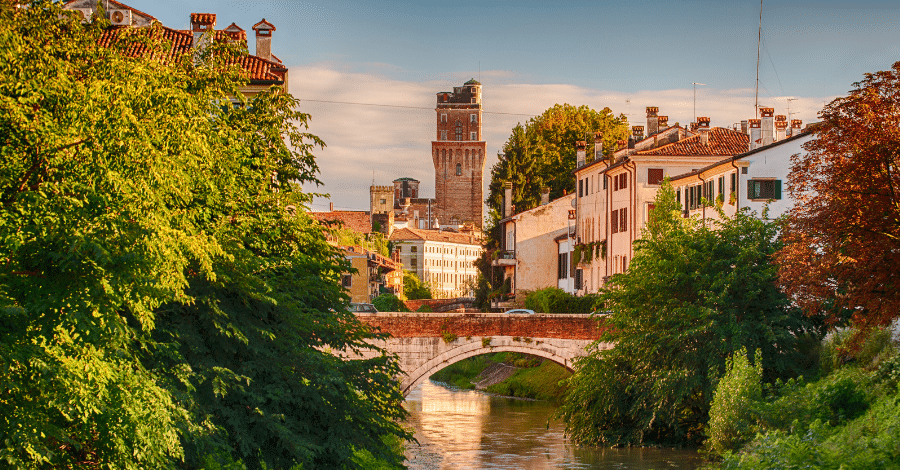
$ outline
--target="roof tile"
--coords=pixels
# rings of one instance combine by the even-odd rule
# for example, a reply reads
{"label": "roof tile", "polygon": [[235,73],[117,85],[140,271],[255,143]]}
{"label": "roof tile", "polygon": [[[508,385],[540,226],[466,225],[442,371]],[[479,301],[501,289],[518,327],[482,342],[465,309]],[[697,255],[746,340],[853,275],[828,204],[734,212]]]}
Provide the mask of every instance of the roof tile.
{"label": "roof tile", "polygon": [[719,156],[731,156],[748,151],[749,136],[740,131],[724,128],[716,127],[709,130],[708,144],[701,143],[701,136],[697,135],[683,139],[677,142],[656,148],[637,152],[633,155],[650,156],[702,156],[706,155]]}

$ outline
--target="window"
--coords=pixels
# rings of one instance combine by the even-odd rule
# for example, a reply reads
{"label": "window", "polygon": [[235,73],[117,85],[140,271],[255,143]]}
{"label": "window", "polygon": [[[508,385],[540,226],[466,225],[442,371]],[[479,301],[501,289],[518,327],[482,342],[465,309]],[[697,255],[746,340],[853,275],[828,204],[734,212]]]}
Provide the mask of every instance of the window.
{"label": "window", "polygon": [[412,246],[410,250],[412,252],[417,252],[417,248],[416,246]]}
{"label": "window", "polygon": [[618,210],[615,210],[611,212],[611,220],[610,225],[612,234],[618,233],[618,227],[619,229],[618,220]]}
{"label": "window", "polygon": [[602,185],[604,190],[608,189],[607,188],[607,179],[606,175],[601,175],[602,181],[603,181],[603,185]]}
{"label": "window", "polygon": [[648,168],[648,184],[653,185],[660,185],[664,178],[664,170],[657,168]]}
{"label": "window", "polygon": [[470,114],[470,122],[475,123],[477,123],[477,114]]}
{"label": "window", "polygon": [[620,228],[620,232],[624,232],[627,231],[627,208],[623,208],[619,210],[621,211],[621,213],[619,217]]}
{"label": "window", "polygon": [[343,274],[341,277],[342,286],[345,288],[350,288],[352,285],[352,275],[348,274]]}
{"label": "window", "polygon": [[621,272],[625,272],[627,268],[627,255],[623,255],[622,257],[622,261]]}
{"label": "window", "polygon": [[624,173],[620,175],[621,179],[620,187],[623,189],[627,188],[628,184],[627,183],[627,175],[628,174]]}
{"label": "window", "polygon": [[417,269],[418,264],[417,261],[417,257],[411,257],[410,260],[410,269],[414,269],[413,270]]}
{"label": "window", "polygon": [[447,132],[446,130],[442,130],[441,132],[440,130],[441,135],[440,140],[445,141],[447,140]]}
{"label": "window", "polygon": [[442,123],[446,123],[447,121],[447,114],[441,114],[441,121]]}
{"label": "window", "polygon": [[456,174],[457,176],[461,176],[462,174],[462,165],[458,163],[457,162],[456,169]]}
{"label": "window", "polygon": [[676,199],[679,204],[682,202],[681,195],[681,188],[678,188],[676,191]]}
{"label": "window", "polygon": [[380,200],[380,204],[386,204],[386,200],[385,198],[381,198]]}
{"label": "window", "polygon": [[568,253],[559,253],[558,256],[558,279],[563,279],[567,278],[568,270]]}
{"label": "window", "polygon": [[472,141],[476,141],[477,139],[477,132],[470,132],[470,140]]}
{"label": "window", "polygon": [[582,197],[583,195],[583,180],[579,180],[578,183],[578,197]]}
{"label": "window", "polygon": [[765,199],[781,199],[781,180],[747,180],[748,199],[754,200]]}
{"label": "window", "polygon": [[725,186],[725,178],[726,177],[722,176],[718,178],[718,196],[723,202],[724,200]]}

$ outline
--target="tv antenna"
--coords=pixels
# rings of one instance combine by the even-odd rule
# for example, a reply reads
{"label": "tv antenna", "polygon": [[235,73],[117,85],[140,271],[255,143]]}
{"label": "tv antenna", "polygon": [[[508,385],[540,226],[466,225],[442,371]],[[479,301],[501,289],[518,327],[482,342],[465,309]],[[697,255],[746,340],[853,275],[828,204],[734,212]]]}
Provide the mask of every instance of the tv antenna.
{"label": "tv antenna", "polygon": [[790,122],[792,118],[791,105],[791,101],[799,100],[796,98],[790,97],[786,99],[788,103],[787,105],[788,111],[788,122]]}
{"label": "tv antenna", "polygon": [[703,86],[707,86],[704,83],[692,82],[693,87],[694,91],[693,93],[694,95],[693,99],[694,101],[693,109],[694,113],[693,121],[691,122],[696,122],[696,89],[697,85]]}

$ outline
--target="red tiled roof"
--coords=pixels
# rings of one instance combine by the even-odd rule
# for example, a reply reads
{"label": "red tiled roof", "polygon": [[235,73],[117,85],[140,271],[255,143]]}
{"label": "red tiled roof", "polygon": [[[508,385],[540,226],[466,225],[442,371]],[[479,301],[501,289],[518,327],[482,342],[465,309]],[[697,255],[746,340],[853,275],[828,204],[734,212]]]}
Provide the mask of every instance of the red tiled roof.
{"label": "red tiled roof", "polygon": [[749,142],[749,135],[731,129],[715,127],[710,130],[708,144],[701,144],[701,135],[695,135],[667,145],[652,149],[635,152],[634,155],[649,156],[702,156],[706,155],[719,156],[730,156],[742,153],[747,151]]}
{"label": "red tiled roof", "polygon": [[309,214],[320,222],[327,225],[331,225],[337,222],[341,223],[345,227],[363,234],[368,234],[372,232],[369,213],[364,211],[332,211],[328,212],[310,212]]}
{"label": "red tiled roof", "polygon": [[402,228],[394,231],[390,238],[391,241],[400,240],[421,240],[443,242],[455,243],[473,245],[480,245],[480,243],[471,236],[466,234],[455,233],[446,231],[430,230],[424,230],[409,228]]}
{"label": "red tiled roof", "polygon": [[[287,70],[283,65],[252,55],[245,55],[236,58],[233,62],[246,71],[251,82],[278,83],[284,82]],[[192,32],[176,30],[163,26],[156,27],[134,29],[132,30],[142,34],[150,34],[169,42],[171,47],[163,59],[170,60],[177,56],[191,52],[193,40]],[[111,47],[117,41],[124,27],[112,27],[103,32],[99,41],[100,46]],[[130,57],[150,57],[150,51],[146,45],[138,41],[134,41],[124,52]],[[220,41],[232,40],[226,31],[215,31],[215,40]]]}
{"label": "red tiled roof", "polygon": [[[155,21],[159,21],[155,17],[129,6],[114,0],[105,0],[110,5],[117,7],[116,9],[127,9],[133,12],[146,17]],[[64,6],[64,7],[69,5],[73,3],[78,0],[69,0]],[[107,9],[112,9],[111,7]]]}
{"label": "red tiled roof", "polygon": [[205,25],[216,24],[216,14],[208,13],[190,13],[191,23],[196,23]]}

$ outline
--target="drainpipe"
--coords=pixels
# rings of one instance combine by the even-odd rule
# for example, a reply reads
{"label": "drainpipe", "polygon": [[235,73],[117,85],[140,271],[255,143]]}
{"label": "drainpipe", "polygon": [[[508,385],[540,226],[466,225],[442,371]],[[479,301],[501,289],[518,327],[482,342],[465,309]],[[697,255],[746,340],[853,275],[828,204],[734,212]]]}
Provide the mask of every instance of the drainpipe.
{"label": "drainpipe", "polygon": [[706,182],[702,176],[701,175],[703,174],[698,172],[698,175],[697,175],[701,182],[701,193],[702,215],[702,219],[705,224],[705,218],[706,205],[702,203],[703,192],[704,193],[706,189]]}
{"label": "drainpipe", "polygon": [[[625,169],[631,173],[631,190],[629,193],[629,208],[632,212],[631,217],[631,221],[629,234],[630,238],[629,249],[629,264],[633,254],[633,246],[636,215],[636,211],[633,203],[636,201],[636,166],[630,159],[625,165]],[[631,164],[631,168],[629,171],[629,164]]]}
{"label": "drainpipe", "polygon": [[735,161],[733,158],[731,161],[732,166],[735,168],[735,207],[736,205],[735,213],[740,209],[739,197],[740,191],[740,169],[735,165]]}
{"label": "drainpipe", "polygon": [[606,173],[604,171],[603,177],[606,182],[606,206],[604,211],[605,221],[605,233],[607,242],[606,247],[605,272],[605,277],[609,277],[609,264],[611,259],[612,245],[611,230],[609,225],[611,205],[611,190],[612,184],[608,181]]}

